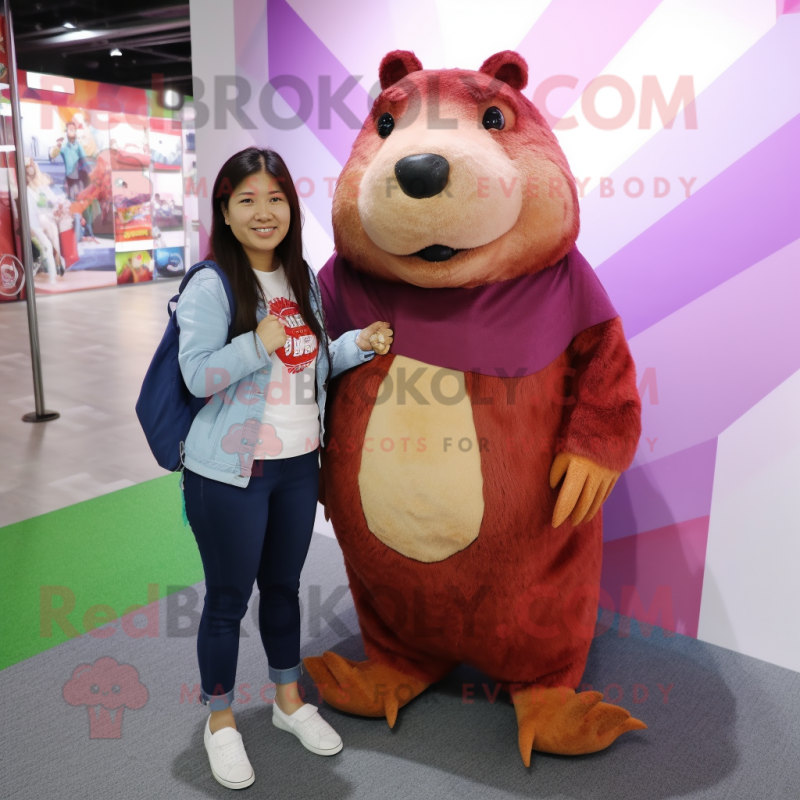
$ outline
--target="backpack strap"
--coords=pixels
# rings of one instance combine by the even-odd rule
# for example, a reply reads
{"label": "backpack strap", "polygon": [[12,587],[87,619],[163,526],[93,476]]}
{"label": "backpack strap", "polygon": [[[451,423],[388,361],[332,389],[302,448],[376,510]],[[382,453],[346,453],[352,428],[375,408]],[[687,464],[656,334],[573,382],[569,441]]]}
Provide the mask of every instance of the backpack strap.
{"label": "backpack strap", "polygon": [[173,303],[177,304],[180,295],[184,290],[189,281],[193,275],[202,269],[207,267],[213,269],[220,279],[224,288],[228,302],[231,316],[231,321],[229,327],[227,340],[230,341],[236,312],[236,305],[235,300],[231,286],[226,274],[218,264],[211,260],[204,260],[194,265],[187,271],[180,284],[178,294],[172,297],[168,304],[168,311],[171,317],[175,308],[171,307]]}

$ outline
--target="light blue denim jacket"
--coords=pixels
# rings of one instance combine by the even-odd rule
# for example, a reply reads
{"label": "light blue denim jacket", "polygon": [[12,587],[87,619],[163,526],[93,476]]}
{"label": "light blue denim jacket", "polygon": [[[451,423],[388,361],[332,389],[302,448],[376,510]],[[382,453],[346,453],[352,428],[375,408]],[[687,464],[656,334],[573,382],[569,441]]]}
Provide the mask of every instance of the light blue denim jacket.
{"label": "light blue denim jacket", "polygon": [[[241,487],[249,484],[253,453],[265,404],[272,363],[265,347],[254,330],[241,334],[225,344],[231,316],[224,285],[213,269],[204,269],[195,274],[181,294],[175,311],[180,329],[178,361],[185,383],[195,397],[213,397],[194,418],[183,449],[182,464],[197,474]],[[367,361],[375,355],[374,351],[362,351],[355,342],[359,330],[350,330],[334,341],[328,340],[332,365],[331,378]],[[316,384],[320,423],[320,443],[324,442],[324,415],[327,386],[326,378],[328,365],[324,348],[319,346],[316,365]],[[309,267],[311,284],[310,304],[324,331],[319,286],[315,275]],[[259,296],[256,321],[261,322],[268,312]]]}

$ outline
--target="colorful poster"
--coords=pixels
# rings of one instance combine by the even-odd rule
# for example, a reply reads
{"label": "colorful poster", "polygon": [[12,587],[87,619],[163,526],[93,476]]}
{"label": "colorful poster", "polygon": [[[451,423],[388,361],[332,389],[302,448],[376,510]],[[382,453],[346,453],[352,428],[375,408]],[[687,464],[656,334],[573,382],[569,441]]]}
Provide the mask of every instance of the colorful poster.
{"label": "colorful poster", "polygon": [[45,106],[41,104],[21,103],[27,182],[26,188],[35,266],[35,280],[41,291],[48,293],[107,284],[107,279],[98,275],[96,279],[85,272],[114,272],[114,231],[107,113],[73,106]]}
{"label": "colorful poster", "polygon": [[[0,303],[25,298],[24,271],[21,263],[17,257],[18,251],[15,220],[12,210],[11,174],[7,152],[3,151],[0,155]],[[11,128],[11,117],[4,112],[11,109],[7,106],[0,109],[0,145],[7,145],[13,143],[13,134]]]}
{"label": "colorful poster", "polygon": [[184,214],[188,222],[198,219],[198,192],[202,191],[204,198],[207,193],[205,190],[205,183],[202,187],[198,187],[198,175],[195,154],[184,154],[183,159]]}
{"label": "colorful poster", "polygon": [[178,247],[159,248],[154,251],[154,257],[155,277],[160,279],[167,278],[182,277],[185,273],[185,249],[182,245]]}
{"label": "colorful poster", "polygon": [[24,298],[24,268],[16,256],[16,249],[14,221],[12,217],[8,170],[5,153],[1,153],[0,158],[0,303]]}
{"label": "colorful poster", "polygon": [[[77,126],[77,138],[83,148],[90,166],[87,184],[82,187],[75,199],[76,206],[71,211],[84,214],[88,205],[91,216],[92,233],[113,239],[114,223],[111,183],[111,158],[108,129],[109,113],[90,109],[77,111],[72,117]],[[109,261],[108,269],[112,269]]]}
{"label": "colorful poster", "polygon": [[117,284],[136,283],[153,280],[153,263],[151,251],[143,251],[122,252],[116,253]]}
{"label": "colorful poster", "polygon": [[[175,211],[183,215],[184,188],[168,184],[158,205],[164,228],[153,230],[153,188],[149,180],[153,171],[181,174],[183,163],[183,145],[187,140],[182,121],[148,116],[161,111],[152,91],[141,89],[18,71],[22,112],[23,144],[27,177],[25,192],[30,213],[35,285],[43,293],[57,293],[117,283],[115,253],[187,246],[184,225],[175,226]],[[0,152],[0,236],[8,230],[18,235],[18,191],[14,169],[8,171],[4,154]],[[0,145],[13,144],[9,102],[0,103]],[[7,44],[0,14],[0,83]],[[2,277],[8,285],[10,269],[2,268]],[[150,147],[150,128],[154,133],[154,155]],[[121,174],[122,185],[114,186],[113,179]],[[13,293],[12,299],[24,298],[24,291]],[[134,194],[144,195],[137,204]]]}
{"label": "colorful poster", "polygon": [[152,239],[151,186],[148,170],[142,169],[138,171],[116,171],[112,173],[113,195],[113,202],[115,214],[115,234],[116,242],[121,243]]}
{"label": "colorful poster", "polygon": [[186,238],[186,260],[189,265],[196,263],[200,260],[199,249],[199,195],[205,200],[207,193],[204,177],[202,184],[198,186],[198,174],[195,147],[195,112],[192,102],[187,102],[184,106],[183,139],[184,143],[183,168],[184,202],[184,227]]}
{"label": "colorful poster", "polygon": [[183,145],[181,133],[181,121],[163,118],[149,118],[149,142],[152,168],[156,170],[177,171],[181,169],[183,153]]}
{"label": "colorful poster", "polygon": [[184,226],[183,207],[183,184],[181,172],[161,172],[153,171],[152,176],[152,218],[155,236],[155,228],[160,231],[183,230]]}
{"label": "colorful poster", "polygon": [[112,171],[132,170],[139,168],[150,168],[150,150],[149,145],[147,117],[120,113],[109,113],[109,126],[110,146],[112,161]]}
{"label": "colorful poster", "polygon": [[6,40],[6,28],[4,15],[0,15],[0,83],[7,83],[8,79]]}
{"label": "colorful poster", "polygon": [[182,246],[185,244],[185,234],[183,230],[163,231],[154,228],[153,248],[168,248]]}

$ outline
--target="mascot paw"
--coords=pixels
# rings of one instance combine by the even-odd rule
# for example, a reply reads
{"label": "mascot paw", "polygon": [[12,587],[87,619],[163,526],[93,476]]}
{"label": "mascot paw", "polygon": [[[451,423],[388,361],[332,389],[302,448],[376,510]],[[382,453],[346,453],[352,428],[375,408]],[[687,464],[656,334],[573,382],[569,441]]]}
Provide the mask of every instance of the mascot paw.
{"label": "mascot paw", "polygon": [[562,451],[555,456],[550,473],[550,485],[553,489],[563,477],[564,482],[557,498],[553,513],[552,526],[557,529],[569,515],[572,526],[589,522],[609,495],[621,473],[601,466],[587,458]]}
{"label": "mascot paw", "polygon": [[394,727],[398,710],[423,691],[429,684],[401,673],[390,666],[371,661],[356,662],[338,655],[329,650],[322,655],[303,659],[305,666],[326,703],[342,711],[369,717],[386,717],[390,727]]}
{"label": "mascot paw", "polygon": [[578,693],[566,687],[547,688],[528,686],[512,695],[519,728],[519,747],[525,766],[530,766],[531,750],[564,755],[575,755],[595,752],[606,748],[622,734],[628,731],[646,729],[646,725],[621,707],[601,702],[602,693],[594,691]]}

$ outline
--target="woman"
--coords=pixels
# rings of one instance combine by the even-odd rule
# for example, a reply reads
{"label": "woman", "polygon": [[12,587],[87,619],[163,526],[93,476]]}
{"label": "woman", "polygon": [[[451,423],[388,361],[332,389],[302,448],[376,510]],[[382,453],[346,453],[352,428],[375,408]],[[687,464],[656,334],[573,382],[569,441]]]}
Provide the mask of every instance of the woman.
{"label": "woman", "polygon": [[393,333],[383,321],[330,342],[324,331],[320,295],[315,275],[302,259],[301,216],[296,190],[283,160],[274,151],[248,148],[232,156],[223,166],[214,184],[209,255],[227,275],[236,303],[232,321],[222,281],[211,268],[194,274],[179,298],[176,311],[180,331],[179,364],[185,381],[193,395],[209,399],[194,419],[184,447],[184,493],[186,512],[198,545],[205,572],[206,596],[198,633],[197,650],[201,679],[201,699],[211,710],[203,737],[215,779],[231,789],[252,785],[254,776],[232,713],[240,627],[255,580],[260,588],[259,627],[268,662],[269,679],[276,684],[273,724],[296,735],[307,749],[324,756],[341,751],[341,739],[314,707],[298,697],[297,680],[303,671],[300,655],[299,579],[312,534],[318,495],[319,443],[324,439],[324,408],[328,379],[389,350]]}
{"label": "woman", "polygon": [[60,244],[58,226],[57,222],[69,209],[66,201],[57,197],[51,188],[49,177],[42,173],[37,163],[30,157],[25,157],[27,184],[27,190],[29,213],[32,236],[37,240],[51,283],[56,283],[56,274],[63,274],[65,265],[59,251]]}

